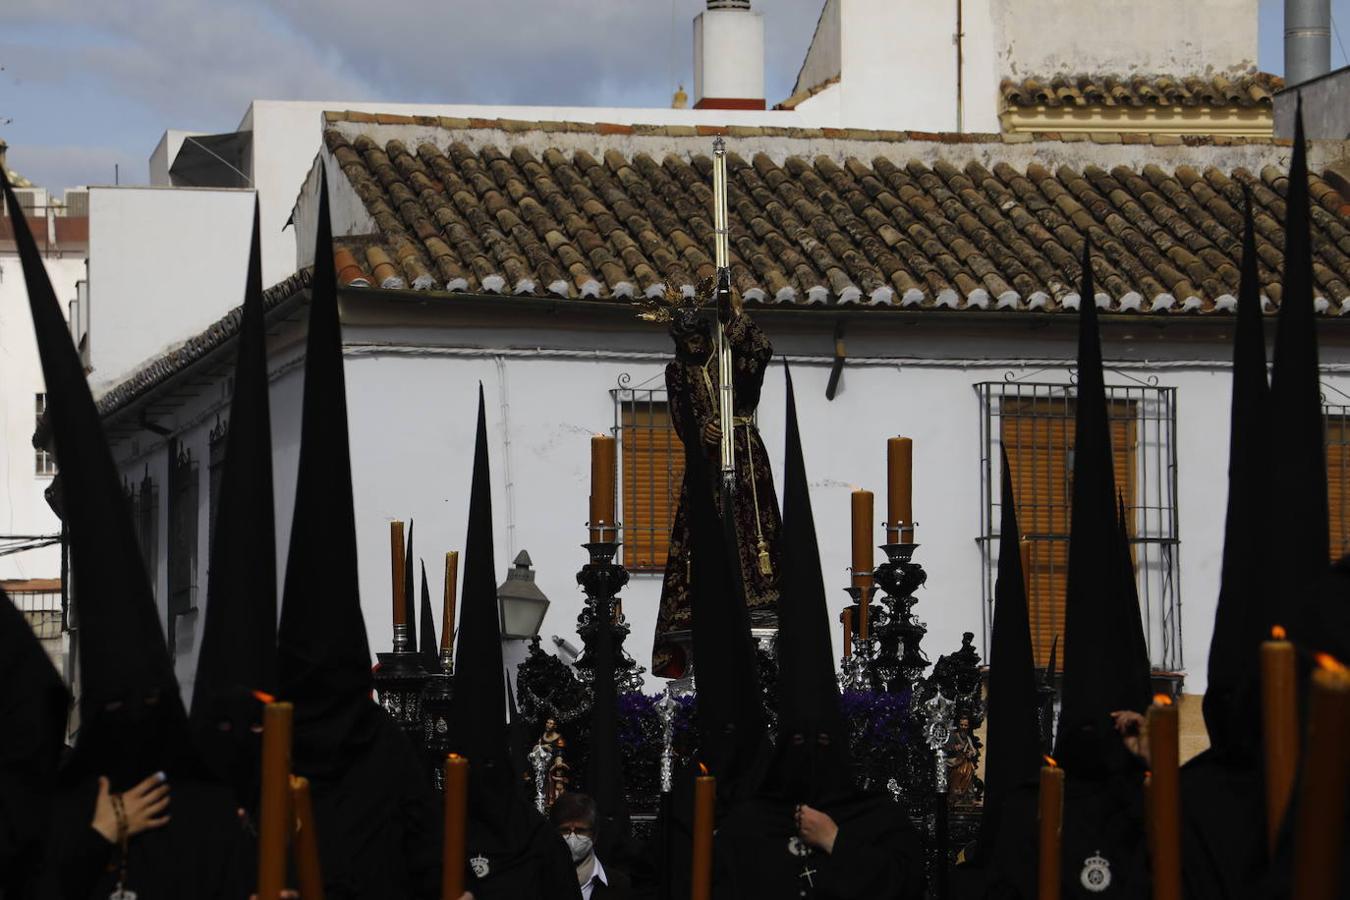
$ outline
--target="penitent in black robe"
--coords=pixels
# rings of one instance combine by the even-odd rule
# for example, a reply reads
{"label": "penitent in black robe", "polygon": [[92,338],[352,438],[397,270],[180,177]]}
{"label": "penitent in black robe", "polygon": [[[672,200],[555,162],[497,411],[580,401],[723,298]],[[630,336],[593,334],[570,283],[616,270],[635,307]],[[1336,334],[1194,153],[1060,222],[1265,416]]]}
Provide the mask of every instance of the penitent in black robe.
{"label": "penitent in black robe", "polygon": [[[1068,775],[1065,785],[1061,853],[1062,861],[1061,896],[1067,900],[1148,900],[1151,894],[1143,804],[1142,767],[1133,763],[1127,770],[1094,777]],[[1038,784],[1030,783],[1015,789],[1007,798],[988,873],[987,897],[1032,900],[1037,896],[1038,834]]]}
{"label": "penitent in black robe", "polygon": [[819,898],[823,900],[916,900],[923,895],[923,861],[919,840],[899,805],[878,794],[858,793],[847,799],[822,805],[839,828],[832,854],[806,848],[796,837],[795,806],[788,801],[764,797],[743,802],[730,811],[716,831],[714,861],[714,895],[718,898]]}
{"label": "penitent in black robe", "polygon": [[308,771],[297,761],[298,772],[310,779],[321,865],[327,898],[437,898],[440,890],[441,815],[436,795],[427,778],[424,762],[397,725],[376,705],[365,700],[368,738],[350,750],[346,764],[332,770],[313,766]]}
{"label": "penitent in black robe", "polygon": [[1256,761],[1234,759],[1210,749],[1200,754],[1183,766],[1180,777],[1180,798],[1182,814],[1182,869],[1184,893],[1188,900],[1218,900],[1245,896],[1265,878],[1268,867],[1265,827],[1265,797],[1263,780]]}
{"label": "penitent in black robe", "polygon": [[519,842],[501,843],[486,835],[470,821],[466,852],[470,868],[466,881],[467,888],[477,900],[563,900],[581,895],[576,872],[566,845],[543,817],[534,814],[520,832],[523,839]]}
{"label": "penitent in black robe", "polygon": [[[256,859],[234,808],[232,791],[228,786],[182,777],[170,781],[169,824],[132,837],[128,843],[124,889],[135,893],[137,900],[236,900],[249,896]],[[106,900],[116,888],[121,860],[120,850],[91,827],[98,790],[96,778],[85,778],[63,790],[54,805],[48,857],[49,891],[36,896],[54,896],[69,900]],[[114,790],[127,786],[114,784]]]}

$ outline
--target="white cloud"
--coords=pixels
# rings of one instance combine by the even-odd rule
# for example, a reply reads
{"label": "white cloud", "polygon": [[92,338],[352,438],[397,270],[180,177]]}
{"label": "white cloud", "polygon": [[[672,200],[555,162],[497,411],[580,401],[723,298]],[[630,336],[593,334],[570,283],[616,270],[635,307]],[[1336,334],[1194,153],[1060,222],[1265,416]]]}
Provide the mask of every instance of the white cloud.
{"label": "white cloud", "polygon": [[[117,3],[90,3],[86,0],[3,0],[0,4],[0,118],[13,117],[15,123],[3,132],[35,181],[52,185],[110,178],[113,160],[129,162],[136,180],[144,180],[145,160],[167,127],[221,132],[235,127],[253,99],[372,100],[509,104],[627,106],[666,105],[677,82],[692,92],[692,22],[705,0],[328,0],[127,0]],[[788,94],[824,0],[763,0],[755,6],[766,15],[766,98],[772,103]],[[80,149],[89,168],[80,176]],[[39,146],[52,161],[37,158]],[[89,146],[77,143],[87,133]]]}

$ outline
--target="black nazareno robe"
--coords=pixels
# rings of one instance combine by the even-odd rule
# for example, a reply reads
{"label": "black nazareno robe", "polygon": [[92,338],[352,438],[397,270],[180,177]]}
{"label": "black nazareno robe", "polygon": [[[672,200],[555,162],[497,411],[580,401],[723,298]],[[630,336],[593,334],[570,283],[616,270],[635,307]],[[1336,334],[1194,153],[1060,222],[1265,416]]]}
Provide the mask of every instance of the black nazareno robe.
{"label": "black nazareno robe", "polygon": [[[774,615],[779,597],[778,577],[781,567],[780,535],[782,524],[768,454],[753,419],[773,349],[767,337],[746,313],[734,317],[725,329],[733,353],[734,431],[737,477],[734,503],[740,565],[746,601],[753,622]],[[655,635],[651,673],[663,677],[681,677],[689,661],[669,635],[691,629],[690,568],[693,562],[688,510],[689,476],[684,478],[671,534]],[[705,427],[719,424],[719,377],[717,354],[692,356],[677,348],[677,358],[666,367],[666,387],[672,423],[686,449],[699,448],[714,468],[720,467],[720,443],[706,440]]]}
{"label": "black nazareno robe", "polygon": [[[256,864],[253,848],[235,812],[232,788],[183,776],[170,781],[169,821],[165,826],[138,834],[128,841],[124,886],[140,900],[235,900],[249,896]],[[68,900],[106,900],[117,886],[122,853],[90,826],[98,792],[97,778],[85,778],[63,790],[54,805],[48,856],[49,889],[38,897],[56,896]],[[131,786],[114,784],[114,790]]]}
{"label": "black nazareno robe", "polygon": [[[1147,900],[1151,896],[1143,802],[1143,765],[1133,762],[1126,770],[1094,776],[1066,776],[1062,826],[1062,897],[1083,900]],[[1021,898],[1031,900],[1037,896],[1038,784],[1030,783],[1013,790],[1006,802],[987,875],[986,896],[993,898]]]}
{"label": "black nazareno robe", "polygon": [[440,889],[441,813],[422,760],[407,738],[384,711],[366,699],[361,714],[368,718],[355,729],[366,737],[348,744],[343,764],[332,767],[297,760],[297,769],[310,780],[326,898],[438,898]]}
{"label": "black nazareno robe", "polygon": [[27,621],[0,589],[0,735],[5,735],[0,741],[0,899],[35,897],[47,830],[55,772],[61,756],[69,701],[63,682],[33,634]]}
{"label": "black nazareno robe", "polygon": [[1182,871],[1185,896],[1190,900],[1218,900],[1245,896],[1265,878],[1268,867],[1265,825],[1265,797],[1263,780],[1256,760],[1237,759],[1210,749],[1198,755],[1183,766],[1180,775],[1180,797],[1182,816]]}
{"label": "black nazareno robe", "polygon": [[923,896],[923,861],[919,840],[899,805],[883,795],[860,792],[848,798],[824,804],[822,810],[834,820],[839,829],[832,854],[806,848],[796,837],[794,803],[762,796],[741,803],[731,810],[715,832],[714,895],[718,898],[820,898],[824,900],[915,900]]}

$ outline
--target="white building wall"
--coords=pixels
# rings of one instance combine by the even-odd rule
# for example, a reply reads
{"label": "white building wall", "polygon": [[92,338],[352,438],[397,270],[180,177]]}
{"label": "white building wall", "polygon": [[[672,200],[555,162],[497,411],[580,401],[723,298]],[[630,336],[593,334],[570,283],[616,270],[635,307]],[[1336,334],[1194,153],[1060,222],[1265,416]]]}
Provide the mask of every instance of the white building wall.
{"label": "white building wall", "polygon": [[[415,520],[415,552],[425,562],[439,616],[444,551],[464,548],[478,384],[484,385],[491,455],[497,579],[500,583],[517,551],[530,551],[540,587],[553,601],[540,633],[579,643],[574,624],[584,600],[574,578],[583,561],[591,434],[611,429],[615,416],[610,391],[625,373],[633,384],[661,380],[660,336],[609,341],[626,348],[583,359],[566,350],[569,343],[596,345],[594,335],[576,334],[552,344],[563,351],[494,351],[514,344],[507,332],[433,331],[347,325],[346,365],[361,594],[372,652],[387,650],[391,642],[388,522]],[[1003,339],[932,335],[912,349],[926,359],[879,360],[883,347],[895,353],[894,334],[858,334],[835,401],[824,399],[830,361],[808,337],[783,338],[781,348],[791,355],[832,623],[845,604],[850,554],[849,492],[857,485],[875,491],[878,524],[885,513],[885,437],[902,433],[915,439],[914,502],[921,546],[916,557],[930,574],[915,611],[930,629],[924,646],[931,658],[958,648],[962,631],[973,631],[983,653],[981,526],[980,405],[972,385],[1012,376],[1066,382],[1072,334],[1011,342]],[[1230,382],[1222,339],[1209,345],[1141,344],[1135,340],[1106,342],[1108,383],[1125,385],[1154,374],[1161,386],[1176,387],[1182,653],[1188,694],[1204,691],[1207,652],[1218,588],[1226,491],[1227,433]],[[279,578],[283,577],[293,502],[302,384],[300,369],[274,359],[273,414]],[[194,454],[201,453],[199,611],[192,628],[204,622],[209,498],[206,437],[220,403],[210,389],[181,413]],[[626,648],[643,666],[648,665],[661,583],[660,574],[634,574],[622,598],[633,631]],[[758,419],[781,486],[783,384],[781,367],[775,364],[767,377]],[[127,476],[138,480],[148,459],[161,490],[161,517],[168,510],[163,443],[138,455],[119,450]],[[1340,347],[1323,347],[1324,383],[1350,391],[1350,356]],[[195,671],[196,638],[179,631],[179,675],[187,689]],[[1149,635],[1155,658],[1161,658],[1162,626],[1155,613]],[[164,598],[167,551],[161,543],[157,591]],[[839,628],[831,625],[836,654],[841,652]]]}
{"label": "white building wall", "polygon": [[202,331],[242,301],[255,195],[247,190],[137,187],[97,187],[90,190],[90,379],[96,391],[115,385],[143,363]]}
{"label": "white building wall", "polygon": [[962,116],[957,122],[957,91],[956,2],[936,5],[918,0],[840,0],[841,57],[839,127],[942,132],[997,132],[997,84],[992,65],[993,27],[988,0],[962,0],[963,63]]}
{"label": "white building wall", "polygon": [[[0,435],[0,535],[34,535],[59,534],[60,522],[45,501],[44,493],[52,478],[37,475],[32,440],[36,423],[36,395],[45,389],[26,288],[18,257],[4,254],[0,258]],[[0,579],[59,578],[60,574],[60,545],[0,556]],[[67,303],[75,298],[76,283],[84,278],[86,270],[84,258],[45,258],[45,265],[59,303],[68,314]]]}
{"label": "white building wall", "polygon": [[1246,73],[1257,65],[1258,0],[1140,0],[1123,5],[1112,0],[993,0],[995,27],[999,37],[1000,73],[1012,78],[1067,73],[1202,75]]}
{"label": "white building wall", "polygon": [[[157,491],[156,567],[149,574],[162,628],[167,629],[170,441],[176,439],[189,449],[197,465],[198,487],[196,610],[175,620],[175,672],[186,701],[190,704],[205,619],[210,559],[210,523],[214,512],[210,505],[210,433],[218,418],[229,419],[229,405],[224,393],[225,385],[219,380],[182,405],[155,417],[155,424],[173,432],[169,437],[141,431],[112,445],[114,456],[125,479],[137,488],[148,473]],[[278,553],[277,558],[278,601],[284,584],[286,550],[289,540],[294,501],[303,378],[302,371],[293,361],[295,347],[287,346],[273,359],[271,368],[270,401],[274,475],[273,496]]]}

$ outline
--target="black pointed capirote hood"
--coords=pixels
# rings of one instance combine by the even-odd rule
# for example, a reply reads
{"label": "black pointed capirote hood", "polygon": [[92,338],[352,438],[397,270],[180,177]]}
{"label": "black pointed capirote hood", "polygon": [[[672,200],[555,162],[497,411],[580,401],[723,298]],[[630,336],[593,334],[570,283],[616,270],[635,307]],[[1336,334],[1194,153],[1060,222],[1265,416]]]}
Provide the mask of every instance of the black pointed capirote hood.
{"label": "black pointed capirote hood", "polygon": [[419,649],[423,659],[423,664],[428,672],[439,671],[439,648],[435,631],[435,623],[425,566],[425,562],[421,560],[421,600],[420,604],[421,616]]}
{"label": "black pointed capirote hood", "polygon": [[612,850],[627,843],[632,832],[626,799],[623,757],[619,736],[618,693],[615,676],[616,646],[610,620],[614,612],[611,605],[608,616],[601,614],[592,638],[592,700],[590,745],[586,769],[586,788],[595,801],[600,818],[597,852],[603,859]]}
{"label": "black pointed capirote hood", "polygon": [[778,729],[780,746],[799,736],[811,743],[820,735],[829,735],[831,745],[846,753],[848,737],[843,723],[826,596],[791,373],[785,362],[786,415],[782,540],[783,564],[779,605],[778,657],[791,663],[781,666],[778,681]]}
{"label": "black pointed capirote hood", "polygon": [[685,483],[691,546],[690,583],[694,660],[697,683],[696,723],[700,738],[699,759],[717,779],[718,797],[730,799],[754,788],[763,759],[766,737],[758,667],[738,555],[735,515],[718,513],[719,478],[700,446],[686,447]]}
{"label": "black pointed capirote hood", "polygon": [[[71,576],[79,641],[81,730],[77,743],[76,764],[99,762],[86,756],[95,755],[105,707],[116,702],[124,709],[144,706],[161,726],[163,740],[179,748],[188,743],[186,715],[123,489],[80,361],[38,249],[6,174],[0,171],[0,178],[25,281],[46,388],[48,421],[62,478],[63,514],[71,552]],[[175,750],[170,759],[162,754],[149,765],[174,767],[188,760]],[[145,756],[133,754],[119,776],[131,778]]]}
{"label": "black pointed capirote hood", "polygon": [[1269,570],[1267,559],[1271,500],[1269,474],[1271,444],[1270,395],[1250,195],[1246,199],[1244,234],[1233,355],[1227,510],[1220,587],[1207,666],[1208,681],[1203,706],[1206,728],[1214,751],[1252,756],[1258,747],[1259,719],[1249,714],[1255,707],[1256,667],[1260,646],[1270,627],[1267,574]]}
{"label": "black pointed capirote hood", "polygon": [[1119,540],[1113,465],[1098,322],[1091,265],[1091,245],[1084,243],[1079,311],[1078,373],[1070,533],[1065,604],[1064,671],[1061,712],[1055,752],[1069,773],[1119,764],[1125,751],[1111,733],[1110,711],[1144,707],[1133,696],[1138,674],[1122,669],[1117,629],[1124,620],[1125,599],[1120,574]]}
{"label": "black pointed capirote hood", "polygon": [[485,759],[504,763],[508,752],[509,737],[506,716],[506,690],[497,595],[490,476],[484,394],[480,383],[478,403],[477,430],[466,541],[455,664],[455,685],[449,724],[451,750],[467,757],[472,768]]}
{"label": "black pointed capirote hood", "polygon": [[1038,727],[1039,702],[1029,616],[1012,479],[1005,449],[1002,453],[1002,483],[1000,539],[990,643],[985,752],[985,798],[976,853],[977,862],[988,860],[998,828],[1005,798],[1015,788],[1035,778],[1040,763],[1041,749]]}
{"label": "black pointed capirote hood", "polygon": [[1055,677],[1057,670],[1057,656],[1059,640],[1059,635],[1055,634],[1053,637],[1045,673],[1044,683],[1053,686]]}
{"label": "black pointed capirote hood", "polygon": [[1275,541],[1264,558],[1279,560],[1280,578],[1272,587],[1277,591],[1276,618],[1289,619],[1313,582],[1323,576],[1329,561],[1328,497],[1315,318],[1306,151],[1300,99],[1297,111],[1286,202],[1283,286],[1275,337],[1270,392],[1270,434],[1277,436],[1272,449],[1273,502],[1269,527],[1263,530]]}
{"label": "black pointed capirote hood", "polygon": [[[356,541],[344,371],[326,175],[321,170],[315,256],[306,350],[300,447],[294,510],[286,568],[278,645],[280,695],[296,704],[298,754],[303,723],[333,706],[367,698],[371,685],[370,652],[359,599]],[[346,735],[328,735],[341,741]]]}
{"label": "black pointed capirote hood", "polygon": [[225,451],[208,571],[207,600],[190,719],[209,763],[209,745],[220,733],[216,719],[223,705],[234,705],[253,690],[273,694],[277,691],[277,582],[269,392],[260,251],[259,209],[255,200],[252,241],[241,320]]}

